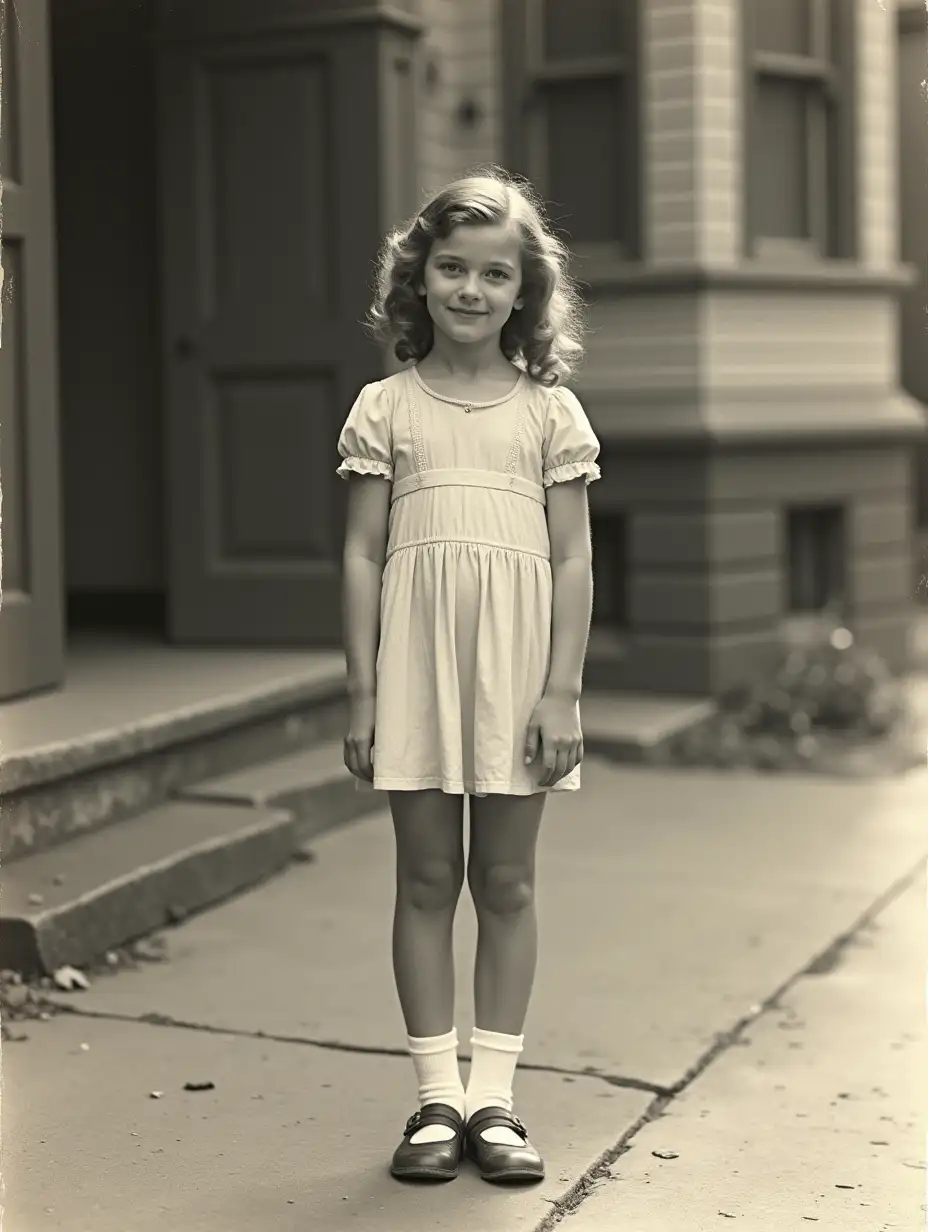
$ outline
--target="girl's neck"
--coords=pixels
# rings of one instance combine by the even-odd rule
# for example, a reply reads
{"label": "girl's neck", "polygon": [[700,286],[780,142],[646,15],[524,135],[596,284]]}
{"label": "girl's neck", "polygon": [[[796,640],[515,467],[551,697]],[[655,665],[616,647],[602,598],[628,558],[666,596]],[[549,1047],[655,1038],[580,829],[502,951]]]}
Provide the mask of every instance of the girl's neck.
{"label": "girl's neck", "polygon": [[423,377],[430,376],[448,381],[459,381],[465,385],[513,374],[514,366],[499,349],[498,340],[485,347],[461,348],[443,346],[441,340],[437,339],[429,353],[417,366]]}

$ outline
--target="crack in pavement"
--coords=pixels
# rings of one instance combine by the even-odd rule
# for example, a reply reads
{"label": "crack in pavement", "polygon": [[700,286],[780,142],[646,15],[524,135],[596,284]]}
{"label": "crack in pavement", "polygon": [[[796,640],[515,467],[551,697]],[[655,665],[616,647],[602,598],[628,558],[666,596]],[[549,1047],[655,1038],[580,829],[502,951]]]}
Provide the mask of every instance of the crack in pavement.
{"label": "crack in pavement", "polygon": [[663,1115],[670,1104],[722,1055],[738,1044],[749,1026],[769,1012],[779,1008],[785,995],[804,978],[829,973],[837,967],[842,956],[859,935],[872,925],[885,910],[914,883],[923,870],[928,857],[922,856],[914,866],[899,878],[857,918],[853,925],[828,945],[761,1002],[755,1005],[728,1030],[717,1034],[714,1042],[672,1087],[657,1095],[644,1112],[611,1147],[606,1150],[560,1198],[551,1200],[551,1209],[535,1228],[533,1232],[550,1232],[593,1194],[598,1183],[609,1177],[611,1166],[632,1148],[634,1138],[643,1128]]}
{"label": "crack in pavement", "polygon": [[[353,1054],[393,1057],[408,1060],[408,1050],[398,1047],[353,1044],[342,1041],[287,1035],[259,1030],[250,1031],[184,1020],[154,1011],[139,1015],[123,1014],[112,1011],[94,1011],[56,1001],[50,1003],[57,1013],[83,1018],[149,1025],[231,1037],[310,1047]],[[615,1087],[646,1092],[659,1097],[672,1095],[672,1089],[638,1078],[610,1074],[588,1067],[578,1069],[538,1064],[526,1063],[519,1066],[520,1072],[548,1073],[553,1075],[576,1078],[585,1077],[599,1080]],[[460,1059],[468,1062],[472,1059],[468,1053],[460,1053]]]}
{"label": "crack in pavement", "polygon": [[[612,1164],[633,1148],[635,1138],[645,1126],[660,1118],[674,1101],[721,1056],[738,1044],[749,1027],[763,1016],[781,1007],[782,1000],[802,979],[830,974],[837,968],[847,950],[920,875],[928,858],[926,853],[858,916],[854,923],[803,965],[762,1001],[754,1005],[727,1030],[717,1033],[713,1042],[680,1079],[669,1087],[626,1076],[606,1074],[590,1067],[575,1069],[525,1063],[519,1069],[569,1077],[590,1077],[617,1087],[650,1093],[654,1097],[645,1110],[611,1147],[607,1148],[559,1198],[548,1200],[552,1207],[532,1232],[550,1232],[595,1193],[596,1185],[609,1177]],[[258,1031],[246,1031],[187,1021],[155,1012],[138,1015],[89,1010],[52,1000],[56,1012],[85,1018],[136,1023],[351,1053],[409,1059],[406,1049],[364,1045]]]}

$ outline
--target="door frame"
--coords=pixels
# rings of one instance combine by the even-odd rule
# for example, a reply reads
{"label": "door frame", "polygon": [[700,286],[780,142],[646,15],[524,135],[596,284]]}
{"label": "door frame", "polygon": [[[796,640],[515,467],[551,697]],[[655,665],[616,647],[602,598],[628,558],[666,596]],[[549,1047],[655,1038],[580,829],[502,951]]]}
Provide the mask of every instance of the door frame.
{"label": "door frame", "polygon": [[[9,435],[1,461],[6,497],[2,511],[7,563],[0,607],[0,701],[60,685],[64,676],[65,633],[61,501],[55,224],[54,220],[49,8],[46,0],[8,0],[4,5],[5,35],[4,96],[9,115],[0,117],[5,136],[2,147],[8,162],[2,181],[2,215],[5,274],[0,290],[4,310],[0,343]],[[19,269],[22,285],[15,285]]]}

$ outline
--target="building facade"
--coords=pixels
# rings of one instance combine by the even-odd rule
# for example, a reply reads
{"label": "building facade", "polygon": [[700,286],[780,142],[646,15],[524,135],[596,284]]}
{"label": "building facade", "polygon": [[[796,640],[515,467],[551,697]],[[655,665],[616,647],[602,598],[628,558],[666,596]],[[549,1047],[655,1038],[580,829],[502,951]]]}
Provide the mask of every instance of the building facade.
{"label": "building facade", "polygon": [[4,594],[0,622],[0,699],[61,684],[70,629],[141,624],[178,643],[337,646],[344,491],[333,470],[336,433],[358,388],[390,367],[359,328],[370,297],[371,265],[384,229],[414,210],[423,192],[479,162],[498,161],[531,176],[569,237],[590,305],[589,357],[575,385],[603,442],[603,480],[591,488],[597,595],[590,678],[614,687],[681,693],[714,693],[754,673],[788,625],[829,605],[896,666],[903,666],[918,577],[916,453],[924,449],[928,375],[923,316],[926,297],[924,68],[925,14],[917,3],[868,0],[296,0],[18,0],[4,20],[0,164],[3,175],[3,328],[0,365]]}

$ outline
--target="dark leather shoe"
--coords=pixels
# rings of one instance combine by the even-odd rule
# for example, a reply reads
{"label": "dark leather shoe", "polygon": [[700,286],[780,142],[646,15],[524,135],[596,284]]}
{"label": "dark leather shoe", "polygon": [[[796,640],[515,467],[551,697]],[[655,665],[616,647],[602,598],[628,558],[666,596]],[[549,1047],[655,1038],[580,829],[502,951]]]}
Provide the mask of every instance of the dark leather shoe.
{"label": "dark leather shoe", "polygon": [[[390,1169],[392,1175],[399,1179],[449,1180],[457,1177],[463,1152],[464,1126],[462,1116],[452,1107],[439,1103],[432,1103],[425,1106],[411,1116],[407,1122],[402,1141],[395,1151]],[[454,1136],[449,1140],[414,1144],[410,1140],[417,1131],[429,1125],[443,1125],[454,1131]]]}
{"label": "dark leather shoe", "polygon": [[[544,1162],[537,1151],[528,1140],[528,1135],[524,1125],[518,1117],[502,1108],[490,1108],[479,1109],[468,1121],[465,1132],[467,1153],[476,1163],[482,1178],[487,1181],[501,1183],[544,1180],[545,1172]],[[512,1130],[523,1140],[520,1146],[499,1144],[488,1141],[482,1137],[482,1132],[493,1127],[504,1127]]]}

